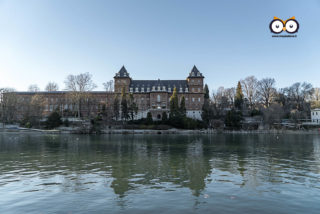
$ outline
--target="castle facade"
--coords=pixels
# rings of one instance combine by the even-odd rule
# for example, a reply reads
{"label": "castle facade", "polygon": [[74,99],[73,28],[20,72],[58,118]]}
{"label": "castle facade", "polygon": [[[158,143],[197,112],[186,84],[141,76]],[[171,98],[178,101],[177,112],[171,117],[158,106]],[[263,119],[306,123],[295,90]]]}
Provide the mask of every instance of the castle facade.
{"label": "castle facade", "polygon": [[[132,79],[124,66],[114,75],[114,92],[98,91],[94,91],[88,92],[90,96],[90,100],[83,104],[81,111],[81,116],[93,116],[102,110],[103,107],[110,110],[114,107],[114,99],[118,94],[118,98],[124,88],[126,93],[133,93],[134,100],[138,107],[138,112],[135,119],[145,118],[150,111],[154,120],[161,120],[163,111],[169,113],[170,107],[169,102],[173,92],[176,87],[179,103],[184,96],[185,98],[187,117],[197,119],[201,119],[201,111],[204,100],[203,83],[204,77],[200,71],[194,66],[185,80],[136,80]],[[44,91],[40,92],[16,92],[22,104],[20,105],[19,112],[21,118],[25,110],[24,107],[23,102],[30,102],[30,101],[34,95],[38,94],[42,96],[44,100],[43,116],[47,116],[56,109],[66,116],[66,112],[70,112],[75,111],[77,103],[73,103],[71,99],[67,96],[72,92],[66,91],[55,91],[47,92]]]}

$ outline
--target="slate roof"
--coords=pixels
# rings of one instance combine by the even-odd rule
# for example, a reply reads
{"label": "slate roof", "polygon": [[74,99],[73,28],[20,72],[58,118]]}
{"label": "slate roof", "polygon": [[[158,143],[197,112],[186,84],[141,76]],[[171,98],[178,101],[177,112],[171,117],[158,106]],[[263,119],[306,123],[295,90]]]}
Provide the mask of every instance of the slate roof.
{"label": "slate roof", "polygon": [[168,88],[171,88],[172,92],[175,86],[176,87],[178,92],[182,87],[183,91],[188,87],[187,82],[186,80],[163,80],[157,79],[159,80],[132,80],[130,86],[130,88],[133,88],[134,93],[137,87],[138,88],[140,93],[141,91],[141,89],[144,88],[144,92],[147,92],[147,88],[149,88],[150,91],[152,91],[152,87],[155,86],[155,90],[158,90],[158,86],[160,86],[161,90],[163,90],[163,86],[165,86],[165,90],[168,90]]}
{"label": "slate roof", "polygon": [[203,77],[202,73],[198,70],[196,66],[194,64],[194,66],[189,74],[189,77]]}
{"label": "slate roof", "polygon": [[124,66],[122,66],[122,68],[118,71],[120,72],[116,73],[116,76],[114,77],[129,77],[129,74]]}

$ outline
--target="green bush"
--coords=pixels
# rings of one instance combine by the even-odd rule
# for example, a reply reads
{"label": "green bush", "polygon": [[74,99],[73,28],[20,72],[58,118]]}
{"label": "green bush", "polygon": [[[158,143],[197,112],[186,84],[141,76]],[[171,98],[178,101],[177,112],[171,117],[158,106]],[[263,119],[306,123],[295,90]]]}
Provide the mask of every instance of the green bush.
{"label": "green bush", "polygon": [[66,119],[63,121],[63,124],[67,127],[69,127],[70,122],[68,121],[70,120]]}
{"label": "green bush", "polygon": [[47,119],[45,123],[46,124],[46,128],[49,129],[55,128],[60,126],[62,123],[61,117],[59,113],[55,111],[56,112],[52,112]]}
{"label": "green bush", "polygon": [[229,128],[236,129],[240,129],[241,127],[242,115],[241,111],[237,111],[233,109],[229,111],[228,111],[226,115],[225,122],[226,126]]}

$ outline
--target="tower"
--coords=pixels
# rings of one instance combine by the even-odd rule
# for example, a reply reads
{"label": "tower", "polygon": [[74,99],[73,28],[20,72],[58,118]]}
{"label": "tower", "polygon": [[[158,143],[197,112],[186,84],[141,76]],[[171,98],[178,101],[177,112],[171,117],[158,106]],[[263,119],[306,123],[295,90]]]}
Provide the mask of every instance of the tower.
{"label": "tower", "polygon": [[189,74],[189,76],[187,78],[187,83],[189,88],[189,92],[194,93],[203,93],[203,76],[200,72],[195,65],[194,66]]}
{"label": "tower", "polygon": [[115,93],[121,93],[122,88],[125,88],[125,92],[129,93],[129,87],[131,82],[131,78],[130,78],[129,74],[124,66],[123,65],[119,72],[118,71],[114,77],[114,87]]}

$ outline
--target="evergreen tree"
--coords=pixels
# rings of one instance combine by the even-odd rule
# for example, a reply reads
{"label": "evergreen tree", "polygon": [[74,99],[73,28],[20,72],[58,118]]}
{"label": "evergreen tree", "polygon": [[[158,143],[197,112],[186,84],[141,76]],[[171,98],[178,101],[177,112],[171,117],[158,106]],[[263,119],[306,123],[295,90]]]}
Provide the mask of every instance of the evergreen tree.
{"label": "evergreen tree", "polygon": [[121,99],[121,116],[122,120],[127,120],[129,116],[128,112],[128,108],[127,97],[125,92],[125,88],[122,88]]}
{"label": "evergreen tree", "polygon": [[150,125],[153,123],[153,120],[151,112],[148,112],[147,115],[146,122],[149,126]]}
{"label": "evergreen tree", "polygon": [[114,117],[117,121],[119,118],[119,110],[120,112],[119,103],[119,98],[117,94],[116,96],[113,103],[113,111]]}
{"label": "evergreen tree", "polygon": [[233,109],[229,111],[228,111],[226,116],[225,121],[226,126],[233,129],[237,129],[241,128],[242,113],[238,111],[236,111]]}
{"label": "evergreen tree", "polygon": [[168,118],[167,114],[168,113],[164,112],[162,114],[162,120],[163,122],[167,122]]}
{"label": "evergreen tree", "polygon": [[46,127],[49,129],[55,128],[60,126],[62,123],[61,117],[58,112],[54,111],[55,112],[52,112],[49,116],[46,121]]}
{"label": "evergreen tree", "polygon": [[205,83],[204,92],[204,99],[208,99],[207,100],[210,98],[208,85],[206,84]]}
{"label": "evergreen tree", "polygon": [[170,119],[172,119],[178,117],[179,113],[179,106],[177,93],[176,86],[173,91],[173,93],[171,97],[170,98]]}
{"label": "evergreen tree", "polygon": [[180,109],[179,107],[180,113],[179,117],[180,115],[182,118],[186,117],[186,110],[185,101],[185,97],[183,96],[180,103]]}
{"label": "evergreen tree", "polygon": [[135,116],[136,115],[138,111],[138,107],[136,103],[134,102],[134,98],[132,93],[130,93],[129,98],[128,112],[131,120],[133,121]]}
{"label": "evergreen tree", "polygon": [[240,111],[242,108],[243,102],[243,98],[244,96],[242,90],[241,84],[240,81],[239,81],[237,86],[235,98],[235,108],[239,109]]}
{"label": "evergreen tree", "polygon": [[213,111],[210,105],[210,102],[209,89],[207,84],[205,84],[204,91],[204,102],[202,108],[202,119],[207,127],[208,125],[209,127],[209,123],[212,118],[213,120]]}

